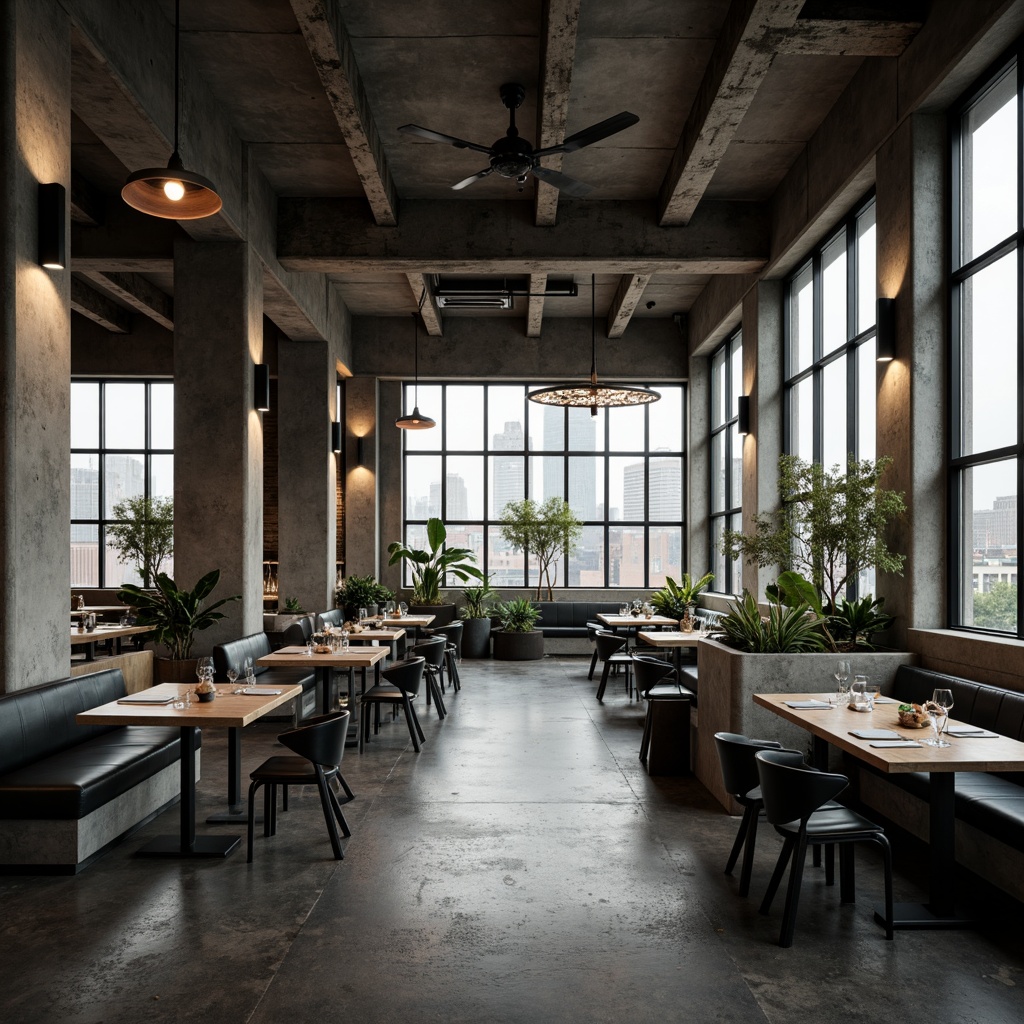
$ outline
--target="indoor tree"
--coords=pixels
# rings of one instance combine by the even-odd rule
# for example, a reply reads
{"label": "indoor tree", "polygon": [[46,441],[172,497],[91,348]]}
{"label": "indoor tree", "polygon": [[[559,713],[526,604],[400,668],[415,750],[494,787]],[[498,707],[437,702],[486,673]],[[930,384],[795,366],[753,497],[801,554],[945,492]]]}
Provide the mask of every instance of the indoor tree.
{"label": "indoor tree", "polygon": [[118,553],[122,562],[134,565],[146,589],[154,584],[163,563],[173,552],[173,503],[171,499],[137,496],[118,501],[113,508],[113,521],[106,526],[106,536],[111,545]]}
{"label": "indoor tree", "polygon": [[527,551],[537,559],[538,568],[537,600],[541,599],[542,589],[546,581],[549,601],[553,599],[553,586],[557,579],[557,559],[561,554],[568,558],[576,548],[583,532],[583,525],[564,498],[550,497],[541,505],[531,499],[507,502],[501,514],[501,536],[517,550]]}

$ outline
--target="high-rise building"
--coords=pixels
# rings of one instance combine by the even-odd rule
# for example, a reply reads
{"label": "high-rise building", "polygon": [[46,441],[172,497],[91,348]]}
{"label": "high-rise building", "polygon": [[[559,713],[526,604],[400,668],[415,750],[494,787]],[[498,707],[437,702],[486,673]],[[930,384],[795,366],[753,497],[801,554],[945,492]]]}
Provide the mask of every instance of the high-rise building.
{"label": "high-rise building", "polygon": [[1017,548],[1016,518],[1017,514],[1017,495],[998,496],[994,501],[991,509],[974,509],[973,514],[973,550],[982,552],[1005,548]]}
{"label": "high-rise building", "polygon": [[682,492],[681,461],[676,458],[651,458],[648,463],[648,508],[644,508],[645,485],[644,480],[644,462],[640,461],[626,466],[623,472],[623,517],[625,521],[679,522],[682,517]]}
{"label": "high-rise building", "polygon": [[498,518],[508,501],[521,501],[525,496],[525,459],[523,454],[525,449],[523,428],[521,421],[506,421],[503,432],[492,435],[491,450],[497,452],[507,451],[517,453],[506,456],[498,455],[493,456],[493,473],[491,493],[491,509],[493,517]]}

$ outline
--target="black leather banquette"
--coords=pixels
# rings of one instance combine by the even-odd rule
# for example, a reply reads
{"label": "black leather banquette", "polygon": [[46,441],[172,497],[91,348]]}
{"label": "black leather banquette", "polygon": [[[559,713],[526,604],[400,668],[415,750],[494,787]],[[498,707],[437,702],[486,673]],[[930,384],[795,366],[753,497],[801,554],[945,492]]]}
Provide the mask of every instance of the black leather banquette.
{"label": "black leather banquette", "polygon": [[542,631],[545,637],[557,638],[588,638],[587,623],[595,620],[598,613],[617,613],[620,606],[619,602],[542,601],[541,601],[532,603],[541,613],[535,627]]}
{"label": "black leather banquette", "polygon": [[303,718],[315,712],[317,695],[315,673],[313,669],[289,667],[270,667],[258,664],[259,659],[272,651],[271,643],[266,633],[261,632],[239,638],[213,647],[215,678],[219,681],[227,681],[227,670],[233,667],[239,674],[239,678],[244,679],[246,657],[251,657],[255,674],[261,686],[286,685],[301,685],[303,689],[301,714],[296,717]]}

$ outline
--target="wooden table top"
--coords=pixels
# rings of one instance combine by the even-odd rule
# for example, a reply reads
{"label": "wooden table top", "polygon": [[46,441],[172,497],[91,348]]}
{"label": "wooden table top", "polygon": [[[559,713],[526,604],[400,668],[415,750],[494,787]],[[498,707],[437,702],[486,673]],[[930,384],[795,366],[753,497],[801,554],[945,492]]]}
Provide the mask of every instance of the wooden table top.
{"label": "wooden table top", "polygon": [[649,617],[642,614],[634,615],[630,613],[624,616],[617,613],[598,613],[597,618],[610,627],[657,626],[666,626],[670,625],[677,626],[679,620],[656,614]]}
{"label": "wooden table top", "polygon": [[97,624],[96,628],[90,632],[85,631],[79,632],[77,627],[71,626],[70,641],[72,645],[89,643],[105,639],[128,636],[151,631],[156,627],[150,626],[126,626]]}
{"label": "wooden table top", "polygon": [[[932,735],[932,728],[918,729],[901,727],[898,723],[897,703],[879,704],[871,713],[853,712],[844,705],[828,710],[809,710],[789,708],[784,702],[824,698],[820,692],[807,694],[754,694],[755,703],[887,773],[979,771],[1024,771],[1024,743],[1006,737],[980,738],[947,736],[951,746],[942,748],[928,746],[897,748],[870,747],[873,741],[850,736],[850,730],[889,729],[908,739],[922,740]],[[950,716],[949,725],[965,725]]]}
{"label": "wooden table top", "polygon": [[[273,686],[268,688],[282,691],[272,695],[235,695],[230,692],[238,686],[229,684],[218,684],[216,700],[199,704],[194,698],[190,709],[176,709],[170,704],[153,706],[112,702],[76,715],[76,724],[175,726],[191,725],[230,728],[244,727],[276,707],[294,698],[301,697],[301,686]],[[147,695],[184,695],[191,685],[166,683],[141,691]]]}
{"label": "wooden table top", "polygon": [[380,622],[386,626],[427,627],[437,618],[434,614],[407,614],[400,616],[376,616],[368,617],[362,622]]}
{"label": "wooden table top", "polygon": [[687,632],[679,631],[647,631],[641,630],[638,634],[639,638],[650,645],[657,647],[696,647],[698,642],[701,638],[701,634],[696,631]]}
{"label": "wooden table top", "polygon": [[128,611],[128,605],[108,605],[90,606],[88,605],[83,608],[76,609],[72,608],[70,613],[73,615],[81,614],[82,612],[89,613],[91,612],[102,613],[118,611],[124,612]]}
{"label": "wooden table top", "polygon": [[259,658],[257,664],[272,666],[304,666],[344,668],[360,668],[371,667],[388,656],[390,652],[387,646],[362,646],[350,647],[343,652],[328,654],[307,654],[307,647],[289,646]]}
{"label": "wooden table top", "polygon": [[372,629],[364,628],[358,632],[349,632],[350,643],[356,643],[365,640],[393,641],[401,638],[407,634],[405,628],[377,629]]}

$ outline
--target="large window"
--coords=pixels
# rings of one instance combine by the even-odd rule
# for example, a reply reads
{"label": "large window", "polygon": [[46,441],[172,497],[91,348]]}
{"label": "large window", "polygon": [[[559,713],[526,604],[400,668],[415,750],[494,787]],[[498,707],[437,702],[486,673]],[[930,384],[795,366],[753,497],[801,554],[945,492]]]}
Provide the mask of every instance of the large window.
{"label": "large window", "polygon": [[[725,530],[741,531],[742,477],[742,437],[738,434],[737,401],[742,393],[742,336],[738,330],[711,355],[711,369],[710,544],[713,562],[711,568],[716,575],[712,588],[717,592],[736,593],[739,582],[739,563],[723,553],[720,547]],[[694,567],[694,572],[700,572],[700,567]]]}
{"label": "large window", "polygon": [[951,572],[950,623],[954,625],[1024,636],[1017,584],[1017,553],[1021,529],[1019,501],[1024,450],[1021,431],[1022,263],[1024,252],[1022,225],[1020,136],[1021,100],[1020,62],[1016,54],[995,71],[953,111],[952,131],[953,187],[951,282],[952,423],[950,476]]}
{"label": "large window", "polygon": [[404,533],[408,546],[426,547],[425,528],[429,517],[440,516],[448,527],[448,544],[470,548],[497,587],[536,586],[538,571],[536,559],[510,549],[500,536],[500,517],[506,502],[528,498],[541,502],[553,496],[564,497],[585,525],[581,543],[571,559],[558,561],[558,587],[647,589],[663,585],[666,575],[678,577],[683,566],[684,436],[685,391],[681,385],[655,385],[663,398],[652,405],[606,410],[566,409],[529,403],[526,393],[542,385],[450,384],[419,386],[419,406],[437,420],[436,429],[404,432]]}
{"label": "large window", "polygon": [[[114,587],[126,582],[142,584],[134,567],[122,564],[106,538],[106,527],[113,519],[114,506],[123,499],[142,495],[154,498],[173,498],[173,383],[166,381],[110,380],[76,380],[71,382],[71,587]],[[173,575],[173,565],[165,562],[161,570]]]}

